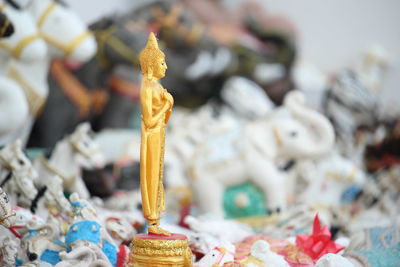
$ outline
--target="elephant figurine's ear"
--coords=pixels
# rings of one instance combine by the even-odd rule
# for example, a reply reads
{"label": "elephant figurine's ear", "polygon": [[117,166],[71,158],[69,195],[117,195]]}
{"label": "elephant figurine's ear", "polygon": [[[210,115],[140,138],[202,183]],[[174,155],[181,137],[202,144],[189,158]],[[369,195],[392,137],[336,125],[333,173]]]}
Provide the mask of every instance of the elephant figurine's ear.
{"label": "elephant figurine's ear", "polygon": [[245,134],[246,146],[246,153],[257,153],[262,155],[268,157],[272,158],[276,156],[277,152],[277,147],[278,145],[275,139],[271,123],[268,123],[263,120],[255,122],[248,124]]}

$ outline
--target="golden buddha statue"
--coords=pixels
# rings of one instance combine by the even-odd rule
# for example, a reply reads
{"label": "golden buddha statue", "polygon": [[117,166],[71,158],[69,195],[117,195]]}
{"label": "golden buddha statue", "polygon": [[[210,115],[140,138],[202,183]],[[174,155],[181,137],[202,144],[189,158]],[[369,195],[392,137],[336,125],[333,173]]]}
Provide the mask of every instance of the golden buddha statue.
{"label": "golden buddha statue", "polygon": [[158,80],[164,77],[167,67],[164,54],[158,47],[157,41],[153,33],[150,33],[149,39],[145,48],[141,53],[139,57],[143,75],[140,98],[142,113],[140,171],[140,178],[143,214],[149,223],[148,234],[137,234],[132,241],[130,259],[127,266],[132,267],[150,267],[161,266],[192,267],[192,253],[189,247],[187,236],[180,234],[172,234],[160,228],[160,213],[165,210],[163,182],[163,167],[165,132],[165,126],[168,122],[173,104],[173,97],[159,84]]}
{"label": "golden buddha statue", "polygon": [[165,126],[169,119],[174,101],[172,96],[167,91],[159,82],[159,79],[163,78],[167,69],[164,53],[159,48],[155,35],[151,32],[145,49],[140,54],[139,58],[143,75],[140,96],[142,117],[141,132],[140,171],[140,177],[142,204],[144,217],[148,220],[149,227],[148,229],[149,233],[169,235],[169,233],[159,227],[160,221],[160,212],[165,211],[163,180],[163,166],[165,135]]}

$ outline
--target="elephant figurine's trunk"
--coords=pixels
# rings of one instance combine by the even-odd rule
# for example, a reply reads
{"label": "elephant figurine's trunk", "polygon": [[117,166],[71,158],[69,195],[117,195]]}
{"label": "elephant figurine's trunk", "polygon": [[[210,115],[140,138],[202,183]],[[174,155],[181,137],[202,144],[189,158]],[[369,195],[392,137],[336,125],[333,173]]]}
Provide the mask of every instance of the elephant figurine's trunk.
{"label": "elephant figurine's trunk", "polygon": [[326,117],[318,112],[309,108],[305,104],[305,99],[303,94],[297,91],[294,91],[289,93],[285,99],[284,104],[289,110],[295,118],[301,121],[306,124],[315,131],[316,135],[318,136],[312,144],[307,144],[302,148],[302,152],[312,158],[316,158],[329,153],[332,149],[335,141],[335,137],[334,130],[332,125]]}

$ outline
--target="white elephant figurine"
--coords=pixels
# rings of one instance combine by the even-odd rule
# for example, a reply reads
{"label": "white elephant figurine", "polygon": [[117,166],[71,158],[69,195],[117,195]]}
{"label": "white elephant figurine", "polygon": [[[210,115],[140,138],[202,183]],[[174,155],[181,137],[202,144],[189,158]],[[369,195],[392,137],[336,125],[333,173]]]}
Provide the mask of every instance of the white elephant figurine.
{"label": "white elephant figurine", "polygon": [[194,154],[191,171],[192,177],[192,187],[196,194],[202,212],[211,212],[222,217],[224,214],[222,201],[225,189],[229,187],[241,184],[250,180],[261,189],[266,197],[266,205],[270,211],[280,211],[286,207],[287,195],[286,189],[287,183],[287,177],[279,168],[276,163],[278,159],[315,159],[330,152],[334,143],[334,132],[331,124],[323,115],[307,107],[303,96],[300,92],[292,91],[286,95],[283,107],[279,108],[264,118],[248,123],[241,134],[237,135],[238,139],[231,143],[230,151],[236,152],[222,159],[215,155],[226,153],[218,145],[209,146],[205,144],[199,147]]}

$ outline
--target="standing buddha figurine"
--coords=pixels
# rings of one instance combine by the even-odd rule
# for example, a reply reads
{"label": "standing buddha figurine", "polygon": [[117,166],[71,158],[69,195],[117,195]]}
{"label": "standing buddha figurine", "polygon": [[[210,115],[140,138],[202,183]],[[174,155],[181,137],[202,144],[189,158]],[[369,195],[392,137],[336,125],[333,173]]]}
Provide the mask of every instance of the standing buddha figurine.
{"label": "standing buddha figurine", "polygon": [[173,98],[159,82],[159,79],[163,78],[167,69],[164,53],[159,48],[154,34],[150,33],[149,39],[145,48],[140,54],[140,60],[143,76],[140,95],[141,109],[142,114],[141,135],[140,170],[140,178],[142,201],[143,211],[144,217],[148,220],[149,228],[149,233],[169,235],[168,232],[159,228],[160,220],[160,213],[165,210],[163,182],[163,166],[165,135],[165,128],[170,116],[173,104]]}
{"label": "standing buddha figurine", "polygon": [[154,34],[150,33],[149,39],[145,48],[141,53],[139,57],[143,75],[140,96],[142,116],[141,135],[140,168],[140,179],[143,213],[148,222],[148,234],[139,234],[134,237],[132,241],[130,260],[128,267],[148,267],[161,266],[192,267],[192,253],[188,245],[188,241],[185,235],[171,233],[160,228],[160,213],[165,211],[163,180],[163,167],[165,136],[165,127],[168,122],[173,104],[173,98],[159,82],[159,79],[163,78],[167,69],[164,53],[159,48]]}

